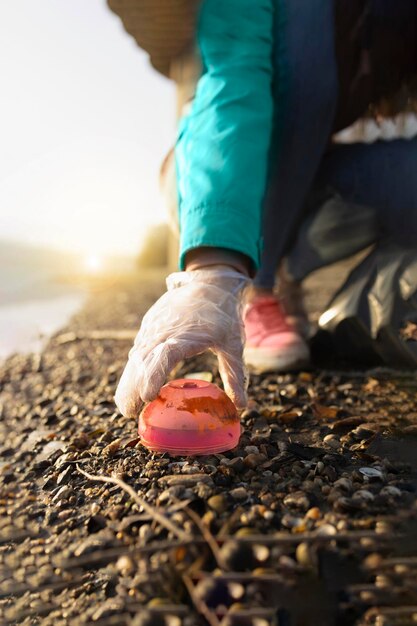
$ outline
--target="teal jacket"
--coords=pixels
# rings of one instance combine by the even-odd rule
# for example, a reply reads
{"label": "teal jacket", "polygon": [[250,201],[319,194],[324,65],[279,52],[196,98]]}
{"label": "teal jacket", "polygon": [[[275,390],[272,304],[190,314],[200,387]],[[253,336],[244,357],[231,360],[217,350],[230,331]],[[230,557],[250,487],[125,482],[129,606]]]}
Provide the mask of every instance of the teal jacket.
{"label": "teal jacket", "polygon": [[275,15],[279,0],[204,0],[199,18],[198,41],[203,68],[190,113],[182,121],[176,146],[176,158],[179,204],[180,238],[180,268],[184,268],[184,258],[187,251],[202,246],[219,247],[240,252],[252,259],[254,267],[258,267],[260,258],[262,205],[266,184],[274,114],[273,81],[273,35]]}

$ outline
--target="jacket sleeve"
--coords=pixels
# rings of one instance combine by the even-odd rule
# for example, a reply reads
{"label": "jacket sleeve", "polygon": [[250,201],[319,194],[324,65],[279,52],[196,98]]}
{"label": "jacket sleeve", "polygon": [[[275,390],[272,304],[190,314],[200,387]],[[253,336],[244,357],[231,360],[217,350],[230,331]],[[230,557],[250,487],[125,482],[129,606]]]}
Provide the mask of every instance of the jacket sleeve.
{"label": "jacket sleeve", "polygon": [[184,268],[184,259],[187,251],[201,246],[218,247],[241,252],[251,258],[256,268],[259,264],[262,203],[266,184],[269,148],[273,119],[272,79],[273,75],[272,60],[274,0],[204,0],[199,19],[197,38],[203,68],[190,113],[182,122],[176,147],[176,157],[181,238],[180,243],[180,267]]}

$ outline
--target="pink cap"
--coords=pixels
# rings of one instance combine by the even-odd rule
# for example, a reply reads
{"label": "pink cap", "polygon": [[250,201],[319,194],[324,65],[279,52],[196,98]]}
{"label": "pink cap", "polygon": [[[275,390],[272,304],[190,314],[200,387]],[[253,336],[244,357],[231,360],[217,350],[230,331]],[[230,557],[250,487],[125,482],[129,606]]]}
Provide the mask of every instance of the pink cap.
{"label": "pink cap", "polygon": [[173,455],[200,455],[223,452],[233,448],[238,444],[241,432],[240,420],[235,405],[219,387],[206,381],[191,379],[178,379],[170,382],[162,387],[158,396],[154,401],[145,406],[139,418],[139,433],[143,445],[152,451],[167,452]]}

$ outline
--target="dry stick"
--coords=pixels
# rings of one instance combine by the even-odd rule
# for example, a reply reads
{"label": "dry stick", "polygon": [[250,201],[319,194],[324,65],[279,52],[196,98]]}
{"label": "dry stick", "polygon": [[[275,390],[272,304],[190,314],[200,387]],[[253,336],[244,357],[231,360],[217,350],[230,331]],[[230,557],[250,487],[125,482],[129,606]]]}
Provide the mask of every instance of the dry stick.
{"label": "dry stick", "polygon": [[195,512],[187,506],[184,510],[186,511],[189,516],[194,522],[200,531],[204,539],[207,543],[211,550],[216,562],[220,568],[223,568],[221,553],[219,549],[218,545],[214,537],[207,526]]}
{"label": "dry stick", "polygon": [[135,503],[141,507],[152,516],[154,520],[171,532],[180,539],[185,541],[189,538],[186,532],[183,531],[161,513],[154,507],[149,504],[137,494],[135,490],[120,478],[113,476],[92,475],[83,470],[77,465],[77,470],[86,477],[91,480],[106,483],[110,483],[118,486],[127,493],[133,499]]}
{"label": "dry stick", "polygon": [[191,580],[188,576],[184,574],[182,578],[185,585],[189,594],[193,604],[198,613],[204,617],[211,626],[220,626],[220,622],[215,614],[208,608],[204,602],[197,597],[194,586]]}
{"label": "dry stick", "polygon": [[138,331],[129,330],[107,329],[105,330],[99,330],[72,332],[64,333],[55,337],[54,341],[61,345],[85,339],[100,341],[101,340],[108,340],[133,341]]}

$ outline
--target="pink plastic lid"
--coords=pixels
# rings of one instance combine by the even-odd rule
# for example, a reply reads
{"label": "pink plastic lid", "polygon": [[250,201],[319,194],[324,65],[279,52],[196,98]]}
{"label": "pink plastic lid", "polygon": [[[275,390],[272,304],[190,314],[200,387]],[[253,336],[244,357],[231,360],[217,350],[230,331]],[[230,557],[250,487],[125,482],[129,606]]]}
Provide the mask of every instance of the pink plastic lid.
{"label": "pink plastic lid", "polygon": [[178,379],[170,382],[162,387],[158,396],[154,401],[145,406],[139,418],[139,435],[144,446],[153,451],[169,453],[173,455],[200,455],[223,452],[233,448],[238,444],[241,432],[240,420],[236,408],[231,400],[219,387],[206,381],[190,379]]}

